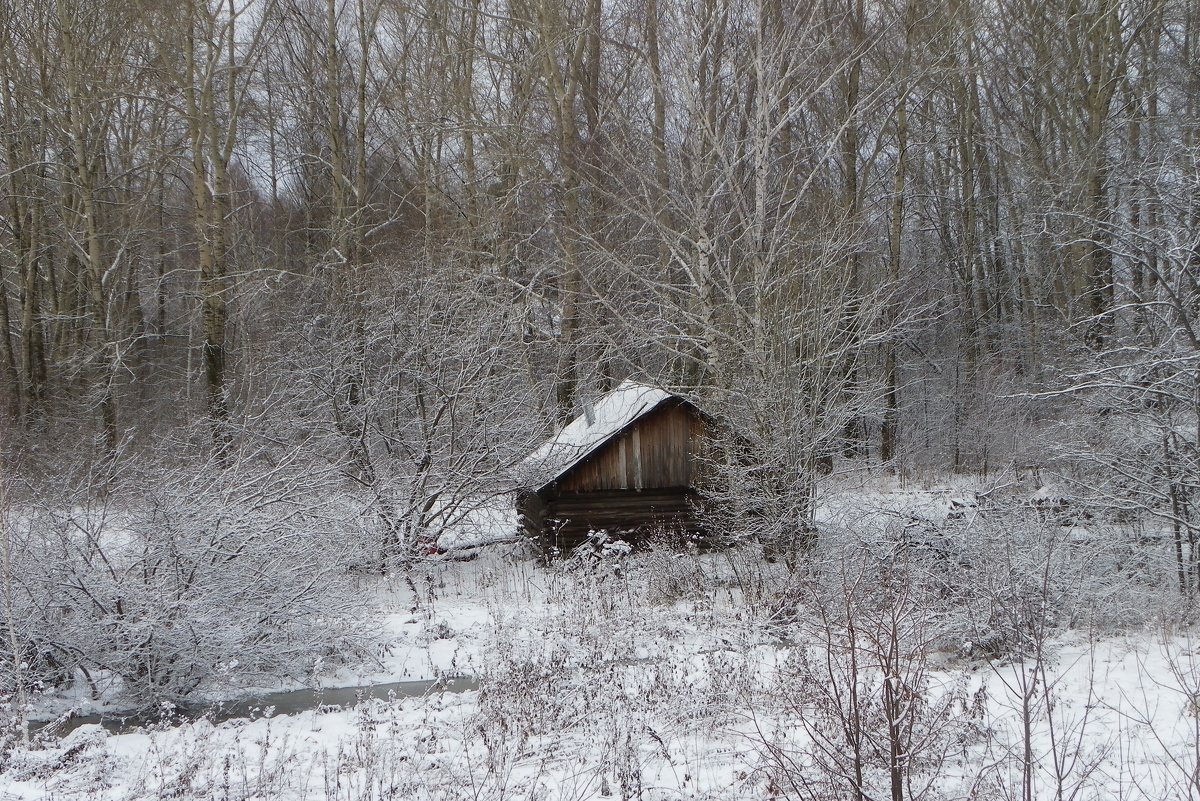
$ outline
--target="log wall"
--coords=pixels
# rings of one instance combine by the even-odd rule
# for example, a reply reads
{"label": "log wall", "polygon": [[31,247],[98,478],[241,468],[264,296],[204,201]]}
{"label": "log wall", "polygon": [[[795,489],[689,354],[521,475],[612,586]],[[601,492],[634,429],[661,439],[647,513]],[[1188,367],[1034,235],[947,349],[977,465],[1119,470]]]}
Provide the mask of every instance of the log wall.
{"label": "log wall", "polygon": [[554,494],[545,500],[544,511],[545,536],[547,544],[567,551],[585,542],[590,531],[604,530],[616,536],[635,541],[658,531],[668,531],[678,534],[698,533],[700,529],[698,510],[699,496],[693,491],[685,487],[639,490],[612,490],[595,492]]}

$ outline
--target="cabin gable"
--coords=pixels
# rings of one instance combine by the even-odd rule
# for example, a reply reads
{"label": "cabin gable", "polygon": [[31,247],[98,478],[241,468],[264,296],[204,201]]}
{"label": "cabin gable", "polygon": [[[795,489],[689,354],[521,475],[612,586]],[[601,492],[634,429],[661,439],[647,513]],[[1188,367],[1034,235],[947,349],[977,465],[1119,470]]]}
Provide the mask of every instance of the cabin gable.
{"label": "cabin gable", "polygon": [[642,418],[638,419],[556,480],[558,491],[568,493],[690,487],[696,479],[697,464],[703,439],[703,424],[694,408],[680,399],[663,403]]}

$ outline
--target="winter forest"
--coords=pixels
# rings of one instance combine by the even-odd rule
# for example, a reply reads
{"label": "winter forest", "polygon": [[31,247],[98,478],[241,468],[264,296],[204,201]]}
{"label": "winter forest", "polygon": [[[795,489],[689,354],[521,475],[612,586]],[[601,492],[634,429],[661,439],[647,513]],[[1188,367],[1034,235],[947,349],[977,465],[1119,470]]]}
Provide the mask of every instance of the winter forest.
{"label": "winter forest", "polygon": [[[5,798],[572,799],[1200,799],[1200,4],[1193,0],[0,0],[0,796]],[[523,536],[513,504],[530,454],[628,380],[664,389],[702,410],[713,431],[700,542],[598,531],[583,550],[548,553]],[[315,700],[288,710],[268,694],[305,690]],[[242,716],[216,713],[216,702],[257,698]],[[348,701],[326,702],[335,688],[357,688]]]}

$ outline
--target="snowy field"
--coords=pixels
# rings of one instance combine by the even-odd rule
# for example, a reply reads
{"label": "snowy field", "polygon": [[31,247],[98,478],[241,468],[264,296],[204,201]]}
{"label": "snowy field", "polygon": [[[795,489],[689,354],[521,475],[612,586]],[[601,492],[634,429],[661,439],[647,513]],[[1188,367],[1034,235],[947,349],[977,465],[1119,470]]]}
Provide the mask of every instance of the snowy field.
{"label": "snowy field", "polygon": [[[323,677],[326,687],[468,674],[479,678],[479,690],[364,702],[351,709],[326,708],[212,724],[206,720],[115,735],[88,725],[60,739],[39,739],[10,753],[0,780],[0,799],[460,799],[731,799],[852,797],[856,785],[866,798],[1161,799],[1200,797],[1200,638],[1155,612],[1154,590],[1099,597],[1075,554],[1023,563],[1025,595],[1014,599],[1011,584],[949,606],[932,603],[940,588],[878,590],[881,574],[843,563],[798,578],[748,550],[683,555],[662,549],[566,569],[546,569],[506,548],[492,548],[471,562],[430,560],[401,575],[363,582],[375,601],[386,637],[378,661]],[[949,491],[869,494],[847,491],[859,507],[908,531],[915,516],[960,539],[973,536],[977,501]],[[971,642],[972,614],[986,609],[989,632],[1018,631],[991,651]],[[872,515],[842,501],[839,514],[862,523]],[[987,580],[1011,581],[1017,562]],[[1087,606],[1110,609],[1101,617],[1082,613]],[[1147,607],[1113,614],[1120,602]],[[898,530],[880,522],[876,536]],[[1025,580],[1042,576],[1040,591]]]}

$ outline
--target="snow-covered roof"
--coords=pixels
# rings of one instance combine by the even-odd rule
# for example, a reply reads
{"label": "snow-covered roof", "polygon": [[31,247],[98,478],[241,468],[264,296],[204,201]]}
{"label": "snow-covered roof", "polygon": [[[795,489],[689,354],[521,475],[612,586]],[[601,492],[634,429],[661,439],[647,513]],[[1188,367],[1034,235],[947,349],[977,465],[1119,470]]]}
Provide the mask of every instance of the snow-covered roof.
{"label": "snow-covered roof", "polygon": [[676,396],[663,389],[627,380],[592,404],[591,411],[572,420],[521,463],[520,472],[529,485],[540,489],[556,479],[578,464],[600,446],[664,401]]}

